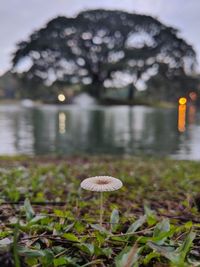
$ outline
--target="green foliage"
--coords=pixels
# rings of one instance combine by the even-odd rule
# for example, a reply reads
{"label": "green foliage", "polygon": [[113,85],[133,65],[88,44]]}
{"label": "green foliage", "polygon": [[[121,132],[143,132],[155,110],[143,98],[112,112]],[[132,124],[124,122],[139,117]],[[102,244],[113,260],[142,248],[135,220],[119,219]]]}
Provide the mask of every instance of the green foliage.
{"label": "green foliage", "polygon": [[137,249],[134,247],[125,247],[121,253],[116,257],[115,261],[116,267],[125,267],[137,267],[138,265],[138,258],[139,260],[138,253],[138,249]]}
{"label": "green foliage", "polygon": [[64,232],[63,237],[70,241],[75,242],[79,242],[79,239],[72,233],[65,233]]}
{"label": "green foliage", "polygon": [[29,200],[27,198],[24,203],[24,207],[26,215],[27,221],[30,221],[32,218],[33,220],[33,218],[35,214]]}
{"label": "green foliage", "polygon": [[150,209],[146,204],[144,207],[144,209],[146,216],[148,225],[150,225],[150,226],[155,224],[157,220],[156,217],[155,212]]}
{"label": "green foliage", "polygon": [[164,247],[154,243],[150,242],[148,244],[153,250],[167,258],[171,262],[174,267],[181,267],[188,266],[185,261],[186,256],[189,251],[193,241],[195,237],[195,233],[191,232],[187,235],[187,236],[183,243],[177,249],[173,249],[173,248],[169,246],[170,247],[164,246]]}
{"label": "green foliage", "polygon": [[[45,267],[68,266],[116,266],[120,267],[159,266],[188,267],[199,266],[200,258],[199,243],[199,214],[194,200],[198,194],[200,182],[199,176],[200,166],[198,162],[188,162],[180,161],[133,158],[128,159],[108,158],[94,158],[75,159],[70,166],[66,160],[54,163],[46,164],[31,163],[25,168],[16,166],[22,164],[20,160],[14,159],[13,166],[8,168],[4,167],[0,168],[0,195],[1,199],[0,210],[1,225],[0,238],[0,266],[36,266]],[[98,221],[99,215],[96,206],[99,198],[97,194],[88,191],[78,192],[80,181],[79,177],[85,177],[103,172],[123,179],[124,186],[120,191],[105,193],[105,206],[104,223],[101,227]],[[8,192],[10,188],[19,192],[20,201],[13,203],[13,196]],[[43,195],[43,202],[38,202],[38,194]],[[189,196],[192,201],[185,200]],[[11,175],[16,179],[10,179]],[[60,199],[56,203],[55,199]]]}
{"label": "green foliage", "polygon": [[114,209],[111,214],[110,220],[111,228],[112,232],[115,232],[118,227],[119,219],[120,219],[119,216],[119,211],[116,209]]}
{"label": "green foliage", "polygon": [[138,227],[139,229],[146,221],[146,216],[141,216],[141,217],[130,225],[127,231],[127,233],[134,233],[137,229],[138,231]]}

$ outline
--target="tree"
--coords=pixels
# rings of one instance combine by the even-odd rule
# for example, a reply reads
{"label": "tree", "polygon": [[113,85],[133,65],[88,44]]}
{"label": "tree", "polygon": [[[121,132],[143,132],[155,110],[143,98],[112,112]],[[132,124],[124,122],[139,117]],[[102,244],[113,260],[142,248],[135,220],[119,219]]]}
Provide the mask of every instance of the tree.
{"label": "tree", "polygon": [[10,99],[18,97],[18,94],[20,90],[20,79],[15,75],[9,71],[7,71],[1,76],[0,77],[0,98]]}
{"label": "tree", "polygon": [[[50,84],[54,82],[64,82],[70,84],[84,84],[89,86],[91,94],[98,98],[101,97],[103,90],[108,87],[123,86],[133,83],[137,89],[137,84],[142,81],[145,82],[158,73],[160,64],[166,64],[164,76],[173,75],[173,73],[186,73],[186,69],[192,71],[196,62],[196,55],[194,49],[181,38],[179,37],[176,29],[166,26],[156,19],[150,16],[129,13],[121,11],[112,11],[99,9],[79,13],[75,18],[58,17],[52,20],[43,28],[38,30],[31,34],[28,40],[19,43],[13,57],[13,66],[17,71],[17,66],[24,60],[30,59],[30,68],[23,73],[26,79],[40,83]],[[129,97],[135,94],[129,93]]]}
{"label": "tree", "polygon": [[159,69],[156,75],[150,78],[147,83],[148,90],[146,90],[146,96],[148,100],[159,101],[170,101],[176,100],[177,102],[178,98],[179,98],[183,96],[188,97],[191,91],[198,91],[199,84],[199,80],[198,77],[191,76],[187,74],[182,70],[181,72],[181,69],[175,71],[171,70],[171,71],[168,70],[168,66],[165,64],[160,64]]}

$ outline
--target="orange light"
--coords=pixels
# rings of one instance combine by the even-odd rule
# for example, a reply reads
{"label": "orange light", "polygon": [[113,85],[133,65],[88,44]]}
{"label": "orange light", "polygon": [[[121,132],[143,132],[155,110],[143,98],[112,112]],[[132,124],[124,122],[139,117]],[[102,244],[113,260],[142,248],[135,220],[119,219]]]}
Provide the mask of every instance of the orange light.
{"label": "orange light", "polygon": [[180,99],[179,97],[179,104],[181,105],[185,105],[187,103],[187,99],[185,97],[181,97]]}

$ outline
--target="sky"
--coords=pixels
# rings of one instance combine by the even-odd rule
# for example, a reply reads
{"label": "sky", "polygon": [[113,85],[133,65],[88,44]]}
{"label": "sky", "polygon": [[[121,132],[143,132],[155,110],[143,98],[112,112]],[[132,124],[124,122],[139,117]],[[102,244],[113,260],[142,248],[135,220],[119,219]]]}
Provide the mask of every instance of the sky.
{"label": "sky", "polygon": [[80,11],[87,9],[103,8],[110,9],[118,9],[138,13],[151,15],[161,20],[161,22],[174,27],[180,30],[180,36],[184,38],[189,43],[193,45],[197,53],[197,58],[200,63],[200,36],[199,32],[200,26],[200,18],[199,14],[200,8],[200,0],[191,0],[187,1],[181,0],[99,0],[101,1],[93,0],[5,0],[0,2],[0,34],[1,38],[0,43],[0,75],[11,67],[11,57],[12,53],[15,49],[17,42],[24,40],[33,32],[31,31],[38,29],[46,24],[48,20],[59,15],[74,16]]}

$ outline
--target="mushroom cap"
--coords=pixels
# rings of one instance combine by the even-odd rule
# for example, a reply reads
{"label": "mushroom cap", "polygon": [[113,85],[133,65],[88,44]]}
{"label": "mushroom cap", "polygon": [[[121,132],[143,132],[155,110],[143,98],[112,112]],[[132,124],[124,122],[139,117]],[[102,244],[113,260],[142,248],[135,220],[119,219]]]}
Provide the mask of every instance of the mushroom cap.
{"label": "mushroom cap", "polygon": [[81,188],[85,189],[85,190],[101,192],[109,191],[113,191],[117,190],[123,186],[122,182],[118,179],[110,176],[94,176],[96,177],[92,177],[84,179],[81,183]]}

